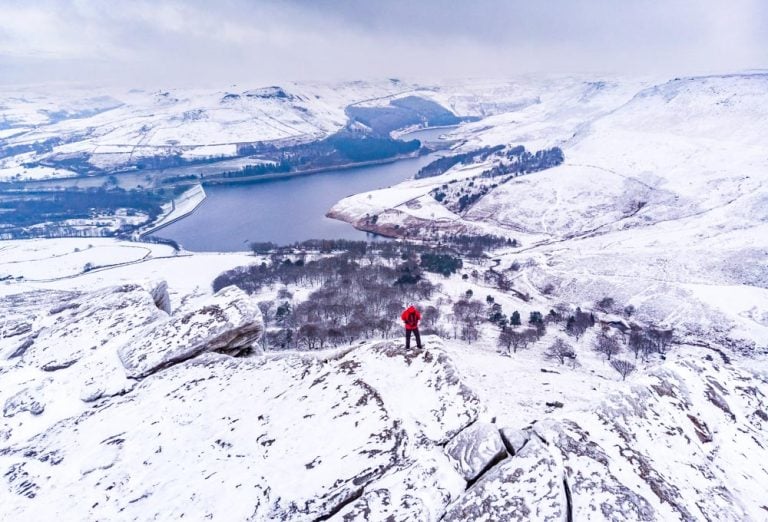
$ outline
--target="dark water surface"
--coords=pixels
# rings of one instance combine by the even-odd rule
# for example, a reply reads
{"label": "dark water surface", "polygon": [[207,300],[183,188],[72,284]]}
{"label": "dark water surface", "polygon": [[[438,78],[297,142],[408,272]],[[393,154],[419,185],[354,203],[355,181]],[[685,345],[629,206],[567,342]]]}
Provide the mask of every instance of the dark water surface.
{"label": "dark water surface", "polygon": [[350,195],[393,185],[412,177],[422,167],[434,159],[432,155],[400,160],[393,163],[349,169],[341,169],[315,174],[237,185],[214,185],[206,188],[207,198],[193,214],[158,231],[156,235],[175,240],[191,251],[237,251],[248,250],[248,243],[270,241],[281,245],[309,239],[371,239],[371,235],[357,230],[348,224],[325,217],[326,212],[338,201]]}

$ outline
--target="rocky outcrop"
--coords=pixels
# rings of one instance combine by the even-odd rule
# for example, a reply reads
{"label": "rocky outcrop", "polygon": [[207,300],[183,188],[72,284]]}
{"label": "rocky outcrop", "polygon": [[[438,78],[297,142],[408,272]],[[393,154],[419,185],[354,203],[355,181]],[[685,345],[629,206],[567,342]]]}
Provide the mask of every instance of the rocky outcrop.
{"label": "rocky outcrop", "polygon": [[589,434],[573,421],[545,421],[534,424],[533,429],[534,435],[532,440],[547,441],[551,452],[563,462],[566,470],[563,477],[563,482],[568,494],[570,514],[571,520],[586,520],[595,519],[617,521],[631,520],[642,521],[660,520],[650,501],[623,483],[614,473],[614,468],[620,468],[620,462],[610,458],[605,450],[590,438]]}
{"label": "rocky outcrop", "polygon": [[148,289],[157,308],[170,315],[172,311],[170,295],[169,295],[167,282],[162,280],[148,286]]}
{"label": "rocky outcrop", "polygon": [[6,400],[3,409],[3,417],[12,417],[22,412],[28,412],[34,415],[39,415],[43,413],[45,407],[40,398],[38,393],[28,388],[26,388]]}
{"label": "rocky outcrop", "polygon": [[255,301],[237,287],[231,286],[221,290],[201,308],[170,318],[166,321],[151,325],[117,351],[129,377],[141,378],[159,369],[194,357],[204,352],[217,352],[237,354],[251,346],[260,336],[263,330],[261,314]]}
{"label": "rocky outcrop", "polygon": [[437,521],[442,517],[446,506],[463,493],[466,483],[455,471],[439,450],[419,453],[418,460],[396,470],[366,487],[362,495],[338,511],[330,520],[339,521],[361,520],[366,521],[392,520],[411,521]]}
{"label": "rocky outcrop", "polygon": [[168,316],[157,308],[151,295],[139,285],[127,284],[96,291],[70,296],[67,301],[44,306],[57,296],[40,294],[41,302],[46,309],[30,309],[28,313],[33,317],[36,333],[33,342],[25,349],[22,358],[24,364],[52,372],[66,368],[103,350],[113,350],[112,343],[121,341],[128,332],[135,334],[137,329]]}
{"label": "rocky outcrop", "polygon": [[[296,353],[233,357],[260,337],[262,326],[256,302],[236,288],[226,288],[193,310],[170,316],[157,308],[156,296],[146,287],[128,285],[74,295],[54,307],[45,299],[27,309],[36,339],[25,355],[4,367],[0,400],[5,406],[0,447],[0,478],[4,515],[16,519],[72,518],[293,520],[403,517],[421,520],[439,520],[448,504],[460,496],[466,484],[441,447],[475,422],[482,408],[478,397],[463,384],[449,358],[439,349],[406,352],[393,343],[371,344],[330,353],[327,357]],[[55,334],[72,336],[72,345],[58,349]]]}
{"label": "rocky outcrop", "polygon": [[456,468],[467,481],[474,481],[482,472],[495,463],[506,457],[507,453],[497,427],[491,423],[478,422],[461,432],[446,445],[445,450]]}
{"label": "rocky outcrop", "polygon": [[[237,358],[262,332],[258,309],[248,296],[230,287],[197,306],[170,316],[159,309],[150,288],[126,284],[89,293],[39,293],[0,300],[0,310],[7,318],[0,343],[0,496],[8,519],[74,519],[399,520],[760,520],[762,486],[768,479],[761,459],[768,447],[766,376],[745,370],[725,359],[685,358],[665,363],[594,407],[520,428],[485,423],[490,413],[464,381],[436,338],[428,339],[429,349],[404,351],[396,342],[373,342],[322,352],[254,353]],[[32,340],[22,355],[11,356],[20,339]]]}
{"label": "rocky outcrop", "polygon": [[461,497],[448,508],[443,521],[490,520],[528,521],[533,520],[566,520],[568,511],[567,501],[563,483],[563,467],[544,443],[535,437],[526,444],[516,456],[505,460],[484,475]]}

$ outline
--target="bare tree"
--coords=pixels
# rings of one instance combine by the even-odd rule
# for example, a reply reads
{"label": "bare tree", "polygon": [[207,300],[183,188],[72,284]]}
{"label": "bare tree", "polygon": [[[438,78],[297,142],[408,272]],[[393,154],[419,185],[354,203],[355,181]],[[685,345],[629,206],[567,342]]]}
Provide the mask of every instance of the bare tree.
{"label": "bare tree", "polygon": [[274,301],[261,301],[256,304],[260,309],[265,326],[269,324],[272,319],[273,315],[273,311]]}
{"label": "bare tree", "polygon": [[576,355],[572,347],[563,340],[558,337],[547,349],[544,354],[547,359],[557,360],[563,365],[567,359],[575,359]]}
{"label": "bare tree", "polygon": [[394,327],[394,324],[392,319],[385,317],[381,317],[376,322],[376,327],[381,333],[384,338],[388,338]]}
{"label": "bare tree", "polygon": [[479,336],[479,333],[477,329],[474,324],[470,322],[464,325],[461,330],[461,339],[471,344],[472,342],[477,340]]}
{"label": "bare tree", "polygon": [[321,328],[318,324],[309,323],[301,326],[298,332],[298,342],[304,345],[307,349],[312,350],[316,348],[319,343],[321,335]]}
{"label": "bare tree", "polygon": [[601,331],[599,335],[596,337],[594,345],[594,350],[604,355],[610,362],[612,357],[621,351],[620,345],[616,339],[608,334],[606,331]]}
{"label": "bare tree", "polygon": [[625,380],[628,375],[635,371],[636,368],[634,364],[628,361],[619,359],[615,359],[611,362],[611,366],[622,376],[622,380]]}
{"label": "bare tree", "polygon": [[441,315],[440,310],[434,306],[430,305],[425,308],[423,315],[423,319],[426,325],[431,328],[435,328],[436,325]]}
{"label": "bare tree", "polygon": [[531,341],[535,339],[537,335],[534,329],[528,329],[521,331],[517,331],[510,328],[506,328],[500,332],[498,340],[498,347],[505,348],[507,353],[509,353],[511,348],[513,353],[516,353],[518,349],[523,349],[527,348]]}

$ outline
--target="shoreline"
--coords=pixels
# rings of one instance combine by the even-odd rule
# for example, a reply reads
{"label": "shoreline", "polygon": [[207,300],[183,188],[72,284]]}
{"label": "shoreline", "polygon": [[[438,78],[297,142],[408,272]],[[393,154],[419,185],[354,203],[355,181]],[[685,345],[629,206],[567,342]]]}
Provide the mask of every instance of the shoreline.
{"label": "shoreline", "polygon": [[[145,230],[137,234],[138,239],[142,239],[162,229],[187,217],[195,212],[205,201],[207,197],[204,188],[201,184],[197,184],[191,189],[185,192],[178,198],[172,201],[174,208],[165,216]],[[188,201],[193,198],[197,198],[189,208],[185,209],[175,216],[171,217],[178,208],[176,205],[177,200],[184,202]]]}
{"label": "shoreline", "polygon": [[203,178],[199,178],[199,183],[203,185],[221,185],[247,183],[256,183],[262,181],[269,181],[277,179],[283,179],[303,176],[338,170],[352,170],[357,168],[394,163],[401,160],[417,158],[420,154],[418,150],[417,152],[405,155],[400,155],[389,158],[342,164],[290,172],[276,173],[271,173],[259,175],[228,178],[219,178],[215,177],[211,179]]}

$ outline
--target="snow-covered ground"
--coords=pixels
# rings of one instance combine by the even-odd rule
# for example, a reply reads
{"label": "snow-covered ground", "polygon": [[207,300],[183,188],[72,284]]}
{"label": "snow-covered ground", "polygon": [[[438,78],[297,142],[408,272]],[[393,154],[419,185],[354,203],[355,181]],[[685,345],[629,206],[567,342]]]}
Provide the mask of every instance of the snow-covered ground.
{"label": "snow-covered ground", "polygon": [[[435,230],[504,234],[522,243],[496,252],[492,260],[466,262],[462,274],[428,277],[441,286],[430,304],[443,308],[444,338],[425,336],[426,350],[403,351],[401,339],[372,339],[330,351],[240,354],[264,329],[256,301],[276,298],[278,286],[250,298],[232,286],[213,296],[212,281],[221,271],[266,260],[246,253],[214,254],[177,252],[168,246],[103,239],[0,241],[0,503],[3,515],[13,519],[374,520],[570,520],[766,520],[768,393],[768,201],[764,139],[768,118],[768,76],[736,75],[657,82],[599,81],[573,77],[493,82],[446,83],[428,95],[459,113],[487,116],[451,132],[463,151],[483,145],[561,146],[566,163],[498,186],[459,216],[428,194],[448,182],[467,183],[492,164],[460,165],[442,175],[346,199],[334,208],[334,214],[355,223],[378,215],[377,226],[431,234]],[[593,347],[597,327],[575,340],[552,322],[543,338],[514,354],[499,354],[496,326],[483,322],[478,341],[463,342],[451,331],[450,306],[468,291],[527,316],[563,304],[591,309],[612,335],[626,305],[633,305],[632,320],[675,327],[675,344],[665,355],[636,360],[624,349],[620,356],[638,365],[625,381]],[[129,109],[126,100],[98,99],[99,114],[84,114],[95,102],[72,102],[65,119],[45,97],[17,103],[7,114],[36,141],[46,132]],[[295,129],[254,121],[263,139],[311,134],[314,123],[293,121],[284,109],[305,91],[294,85],[282,94],[274,89],[205,95],[217,105],[284,104],[272,114]],[[343,102],[394,95],[403,85],[350,84],[329,97],[321,133],[343,123]],[[176,132],[191,144],[217,147],[209,121]],[[560,363],[543,355],[556,339],[564,339],[576,354],[576,363]],[[189,97],[152,93],[156,111],[178,111]],[[509,278],[513,291],[505,291],[483,277],[490,269]],[[159,127],[144,137],[152,147],[171,137]],[[595,311],[596,300],[613,297],[614,314]],[[310,293],[307,285],[290,288],[297,303]],[[238,127],[235,113],[223,108],[220,117]],[[148,93],[131,93],[145,102]]]}
{"label": "snow-covered ground", "polygon": [[429,192],[439,188],[448,190],[458,182],[471,193],[467,180],[489,168],[494,160],[476,165],[458,165],[442,175],[347,198],[332,208],[330,215],[369,229],[372,216],[376,216],[375,228],[388,233],[432,234],[436,229],[451,232],[479,231],[517,238],[522,247],[499,257],[502,267],[521,260],[531,265],[522,278],[536,292],[552,284],[555,295],[568,302],[592,303],[608,295],[623,305],[642,305],[649,319],[669,324],[684,324],[764,350],[768,343],[768,160],[762,143],[768,127],[768,77],[765,73],[678,79],[643,85],[616,82],[580,83],[566,79],[540,91],[537,101],[459,128],[452,137],[464,140],[459,150],[495,145],[523,145],[530,151],[558,145],[564,152],[565,164],[551,169],[518,177],[496,187],[459,215],[434,199]]}
{"label": "snow-covered ground", "polygon": [[[171,300],[174,309],[184,302],[212,295],[211,284],[214,278],[223,271],[238,266],[252,263],[259,260],[246,253],[176,253],[171,246],[152,243],[137,243],[101,238],[66,238],[0,242],[0,295],[4,296],[43,289],[70,291],[87,288],[98,288],[123,283],[167,281]],[[85,270],[86,264],[90,264],[89,270]]]}
{"label": "snow-covered ground", "polygon": [[[543,339],[516,353],[502,356],[496,346],[496,326],[483,325],[477,342],[425,335],[426,351],[404,351],[400,340],[375,339],[323,352],[288,352],[232,357],[264,331],[256,301],[232,286],[213,296],[210,281],[221,270],[262,260],[245,254],[171,254],[166,247],[106,240],[44,240],[7,242],[2,269],[17,278],[0,284],[0,365],[2,417],[0,421],[0,497],[5,515],[18,519],[54,517],[61,520],[178,518],[226,520],[395,519],[416,521],[486,519],[501,520],[763,520],[768,382],[768,360],[684,345],[669,351],[666,361],[654,356],[625,381],[593,350],[594,329],[570,343],[577,352],[577,365],[544,359],[544,349],[564,332],[553,324]],[[542,295],[527,302],[476,279],[431,277],[443,285],[435,299],[456,299],[468,289],[527,314],[548,304]],[[101,248],[115,266],[78,274],[81,251],[93,255]]]}
{"label": "snow-covered ground", "polygon": [[178,154],[187,159],[225,158],[235,156],[239,144],[287,140],[310,140],[322,138],[342,128],[348,121],[344,108],[353,103],[373,103],[377,100],[417,92],[429,95],[429,88],[388,80],[376,82],[351,82],[331,84],[311,83],[288,83],[279,87],[250,88],[245,86],[232,86],[227,90],[200,90],[178,89],[151,92],[138,90],[123,92],[94,89],[70,89],[29,88],[22,91],[5,90],[0,93],[0,181],[72,176],[70,170],[31,166],[51,158],[65,161],[71,158],[86,158],[92,165],[107,170],[131,165],[139,158]]}
{"label": "snow-covered ground", "polygon": [[[542,135],[555,129],[571,129],[596,113],[603,112],[629,97],[649,81],[626,79],[607,82],[596,77],[522,78],[518,80],[493,82],[473,80],[420,84],[390,80],[373,82],[315,83],[294,83],[254,89],[246,86],[231,86],[226,90],[115,91],[111,90],[28,88],[22,92],[7,90],[0,92],[0,104],[3,108],[0,133],[0,181],[72,176],[67,168],[53,169],[37,164],[52,159],[65,162],[73,158],[85,159],[94,166],[107,170],[133,165],[138,158],[178,154],[187,159],[222,159],[236,155],[238,145],[258,142],[318,139],[337,131],[349,122],[344,110],[350,105],[361,104],[371,106],[386,104],[394,97],[416,95],[439,103],[462,116],[488,117],[487,122],[468,126],[468,132],[474,136],[477,130],[489,128],[505,133],[521,127],[520,114],[524,113],[531,122],[525,136]],[[492,132],[472,137],[475,142],[493,141]]]}

